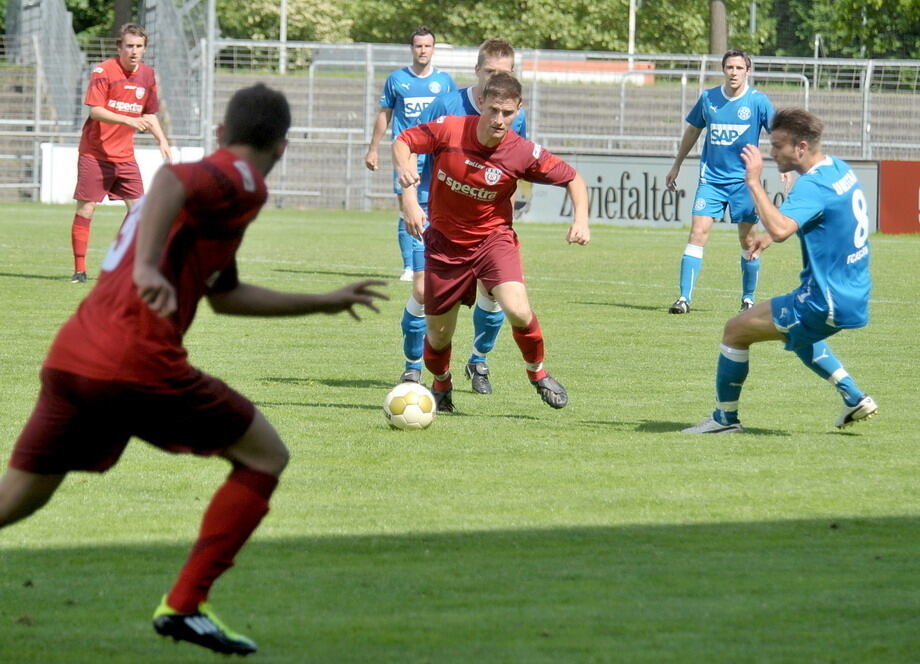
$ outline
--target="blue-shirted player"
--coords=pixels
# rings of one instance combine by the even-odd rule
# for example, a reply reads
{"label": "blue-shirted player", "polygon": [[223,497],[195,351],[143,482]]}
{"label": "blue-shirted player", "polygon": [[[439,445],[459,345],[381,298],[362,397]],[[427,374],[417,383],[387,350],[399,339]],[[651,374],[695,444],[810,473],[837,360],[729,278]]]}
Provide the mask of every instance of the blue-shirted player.
{"label": "blue-shirted player", "polygon": [[[514,73],[515,52],[511,44],[502,39],[489,39],[480,46],[475,71],[478,81],[476,85],[440,96],[423,111],[420,123],[432,121],[444,115],[466,116],[481,114],[477,101],[490,77],[499,72]],[[465,369],[474,391],[480,394],[490,394],[492,390],[486,356],[493,348],[505,318],[500,306],[480,285],[476,304],[473,308],[474,335],[471,354]],[[407,302],[402,319],[405,361],[405,369],[400,380],[419,382],[421,375],[423,346],[426,324],[422,302],[424,301],[424,253],[422,244],[418,243],[419,256],[416,262],[413,291]],[[418,187],[418,200],[426,214],[433,159],[424,162]],[[526,138],[526,114],[522,108],[511,128]]]}
{"label": "blue-shirted player", "polygon": [[[393,72],[387,77],[379,103],[380,109],[376,118],[370,143],[365,158],[367,168],[373,171],[378,169],[378,148],[387,127],[392,122],[392,137],[396,136],[405,129],[418,124],[422,113],[438,96],[456,90],[456,85],[450,75],[434,67],[432,62],[435,46],[435,36],[426,26],[420,26],[409,36],[413,60],[411,65]],[[417,240],[407,233],[402,215],[402,190],[394,174],[393,190],[397,197],[400,213],[398,224],[398,240],[403,263],[403,271],[399,279],[412,282]],[[424,160],[424,156],[420,156],[418,165],[420,173]]]}
{"label": "blue-shirted player", "polygon": [[764,94],[749,86],[747,81],[751,66],[751,59],[743,50],[731,49],[722,56],[722,67],[725,78],[724,84],[704,91],[686,118],[687,125],[673,166],[666,178],[667,187],[675,191],[679,168],[705,128],[707,132],[701,156],[700,179],[694,202],[690,235],[682,257],[680,271],[680,296],[668,310],[673,314],[689,313],[695,283],[702,267],[704,247],[708,240],[710,229],[715,219],[721,219],[728,206],[731,223],[737,224],[741,250],[742,293],[741,311],[752,307],[761,262],[750,254],[757,221],[756,209],[744,181],[745,177],[744,165],[740,158],[742,148],[748,144],[758,145],[761,129],[768,132],[774,111],[772,104]]}
{"label": "blue-shirted player", "polygon": [[742,386],[748,373],[749,347],[756,342],[781,339],[814,372],[834,385],[845,403],[834,425],[840,428],[875,415],[879,409],[872,397],[861,391],[824,340],[842,329],[866,326],[871,282],[869,271],[869,216],[867,199],[851,167],[842,160],[822,154],[820,142],[823,126],[819,119],[800,108],[779,111],[772,121],[771,154],[781,172],[796,171],[801,175],[781,209],[774,207],[761,182],[763,163],[759,148],[748,144],[740,155],[746,168],[746,185],[750,190],[766,232],[754,238],[750,251],[757,256],[773,242],[798,234],[804,260],[800,286],[791,293],[757,304],[726,322],[716,374],[716,410],[701,424],[685,429],[683,433],[725,433],[742,432],[737,410]]}

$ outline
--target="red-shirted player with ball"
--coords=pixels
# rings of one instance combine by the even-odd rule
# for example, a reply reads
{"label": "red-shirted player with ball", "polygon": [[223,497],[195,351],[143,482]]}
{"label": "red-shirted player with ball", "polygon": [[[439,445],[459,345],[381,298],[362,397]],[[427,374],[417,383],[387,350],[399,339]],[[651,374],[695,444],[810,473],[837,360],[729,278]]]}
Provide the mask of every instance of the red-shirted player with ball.
{"label": "red-shirted player with ball", "polygon": [[203,296],[217,313],[254,316],[285,316],[348,311],[357,320],[356,304],[377,311],[374,299],[384,297],[370,288],[385,282],[367,279],[323,295],[278,292],[239,281],[235,256],[246,229],[267,199],[265,177],[285,150],[290,113],[285,96],[260,84],[237,92],[229,102],[224,123],[218,130],[219,150],[201,162],[166,166],[159,171],[148,194],[132,209],[104,260],[99,282],[60,330],[42,367],[39,400],[14,448],[7,472],[0,479],[0,528],[24,518],[46,504],[69,471],[105,472],[115,464],[132,435],[168,451],[223,456],[234,467],[207,507],[198,539],[176,582],[153,615],[158,633],[225,653],[246,654],[256,651],[255,643],[221,625],[206,600],[212,583],[226,570],[268,510],[269,499],[288,460],[288,451],[273,427],[247,398],[191,365],[181,341]]}
{"label": "red-shirted player with ball", "polygon": [[71,229],[74,269],[71,282],[86,283],[86,256],[92,219],[97,204],[107,196],[112,200],[124,200],[128,211],[144,193],[141,175],[135,159],[133,139],[135,131],[150,132],[158,142],[161,155],[166,162],[171,161],[171,151],[166,137],[155,114],[159,109],[159,104],[155,71],[141,61],[147,45],[147,34],[141,26],[129,23],[120,28],[117,44],[118,56],[94,66],[83,103],[91,108],[84,124],[79,148],[78,177],[74,195],[76,210]]}
{"label": "red-shirted player with ball", "polygon": [[405,130],[393,144],[394,163],[403,186],[406,228],[417,237],[421,237],[426,217],[416,199],[415,185],[419,178],[410,155],[417,153],[434,154],[429,208],[431,225],[424,231],[425,253],[425,309],[427,324],[424,354],[425,365],[434,375],[432,390],[440,411],[453,412],[450,366],[451,342],[460,305],[475,303],[477,279],[481,281],[502,307],[512,327],[513,336],[525,360],[527,375],[545,403],[559,409],[568,403],[567,391],[543,368],[544,342],[540,325],[529,304],[516,234],[512,228],[513,202],[518,180],[565,186],[573,204],[573,221],[567,235],[568,242],[583,245],[589,243],[588,198],[585,182],[568,163],[509,129],[521,107],[522,91],[519,81],[504,71],[491,77],[478,100],[481,116],[449,116]]}

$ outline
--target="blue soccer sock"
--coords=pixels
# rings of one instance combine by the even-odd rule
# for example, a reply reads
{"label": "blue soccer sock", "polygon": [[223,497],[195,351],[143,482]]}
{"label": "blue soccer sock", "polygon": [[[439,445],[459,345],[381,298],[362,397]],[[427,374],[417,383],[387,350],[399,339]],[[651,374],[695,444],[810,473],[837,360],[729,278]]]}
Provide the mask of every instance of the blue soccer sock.
{"label": "blue soccer sock", "polygon": [[692,301],[692,293],[694,286],[702,267],[704,247],[687,243],[681,260],[680,271],[680,296],[687,301]]}
{"label": "blue soccer sock", "polygon": [[713,414],[714,419],[725,425],[738,422],[738,404],[743,384],[748,374],[749,368],[749,350],[734,349],[721,343],[716,375],[716,408]]}
{"label": "blue soccer sock", "polygon": [[398,221],[398,226],[397,237],[403,264],[403,270],[413,270],[413,251],[414,249],[413,238],[406,229],[405,221],[401,216]]}
{"label": "blue soccer sock", "polygon": [[405,369],[422,369],[424,339],[426,331],[426,323],[423,304],[418,302],[410,295],[404,308],[401,324],[403,335],[403,348],[406,359]]}
{"label": "blue soccer sock", "polygon": [[754,302],[755,293],[758,281],[760,268],[760,258],[750,259],[750,251],[742,251],[740,261],[742,277],[742,300],[748,299]]}
{"label": "blue soccer sock", "polygon": [[472,353],[468,361],[470,363],[484,363],[486,354],[493,349],[505,318],[505,314],[498,303],[479,293],[474,307],[473,316],[474,335]]}
{"label": "blue soccer sock", "polygon": [[830,382],[841,395],[846,405],[855,406],[865,395],[846,371],[839,360],[830,349],[826,342],[822,340],[810,346],[806,346],[795,351],[805,365],[822,378]]}

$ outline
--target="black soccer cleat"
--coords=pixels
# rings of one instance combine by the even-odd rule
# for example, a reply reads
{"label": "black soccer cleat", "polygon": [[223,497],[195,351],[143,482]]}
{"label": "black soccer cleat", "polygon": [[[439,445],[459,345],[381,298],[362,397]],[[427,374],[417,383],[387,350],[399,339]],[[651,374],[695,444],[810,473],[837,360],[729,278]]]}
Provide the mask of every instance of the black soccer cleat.
{"label": "black soccer cleat", "polygon": [[78,271],[74,272],[71,278],[71,283],[87,283],[87,276],[85,271]]}
{"label": "black soccer cleat", "polygon": [[465,371],[466,375],[471,381],[471,386],[473,391],[479,394],[491,394],[493,390],[489,378],[490,371],[487,365],[483,362],[471,362],[466,365]]}
{"label": "black soccer cleat", "polygon": [[753,300],[749,298],[744,298],[741,303],[740,310],[739,308],[739,313],[743,313],[753,308],[754,304]]}
{"label": "black soccer cleat", "polygon": [[153,625],[156,632],[163,636],[170,637],[177,641],[186,641],[223,654],[249,655],[257,651],[257,645],[249,638],[233,632],[220,621],[208,603],[204,602],[200,604],[197,611],[190,613],[178,613],[166,604],[165,596],[154,614]]}
{"label": "black soccer cleat", "polygon": [[533,385],[544,402],[548,405],[556,409],[560,409],[566,406],[568,402],[568,397],[565,388],[556,380],[551,375],[547,375],[543,378],[535,381],[531,379],[531,384]]}
{"label": "black soccer cleat", "polygon": [[689,302],[681,296],[670,306],[668,310],[670,314],[684,314],[689,313],[690,309]]}
{"label": "black soccer cleat", "polygon": [[437,412],[454,412],[454,405],[452,401],[452,388],[443,391],[434,389],[431,390],[433,396],[434,396]]}
{"label": "black soccer cleat", "polygon": [[413,368],[407,368],[401,375],[399,383],[407,382],[420,383],[421,375],[421,370]]}

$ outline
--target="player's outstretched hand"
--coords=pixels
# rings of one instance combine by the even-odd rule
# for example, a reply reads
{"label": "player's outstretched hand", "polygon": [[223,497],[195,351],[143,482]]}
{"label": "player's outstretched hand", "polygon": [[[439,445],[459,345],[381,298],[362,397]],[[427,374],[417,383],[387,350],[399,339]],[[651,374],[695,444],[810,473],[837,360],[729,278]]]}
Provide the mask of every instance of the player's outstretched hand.
{"label": "player's outstretched hand", "polygon": [[167,317],[173,314],[177,308],[177,298],[175,288],[156,268],[136,263],[134,270],[133,277],[138,295],[143,302],[161,317]]}
{"label": "player's outstretched hand", "polygon": [[750,144],[743,146],[741,156],[745,165],[746,173],[746,181],[751,182],[760,182],[763,169],[763,158],[758,146]]}
{"label": "player's outstretched hand", "polygon": [[417,239],[422,240],[422,234],[424,230],[427,219],[424,211],[420,205],[407,202],[404,207],[404,220],[406,229],[408,233]]}
{"label": "player's outstretched hand", "polygon": [[676,191],[677,187],[676,182],[679,171],[679,167],[673,167],[666,176],[666,188],[671,191]]}
{"label": "player's outstretched hand", "polygon": [[574,243],[581,245],[587,245],[590,241],[590,229],[587,222],[573,222],[573,223],[568,230],[567,237],[567,242],[570,244]]}
{"label": "player's outstretched hand", "polygon": [[378,170],[378,153],[376,149],[371,148],[367,152],[365,156],[365,163],[367,170],[374,171]]}
{"label": "player's outstretched hand", "polygon": [[326,295],[327,305],[321,309],[324,313],[333,314],[346,311],[356,320],[361,320],[360,316],[354,311],[354,305],[362,305],[379,314],[379,310],[375,303],[376,299],[389,300],[388,296],[370,288],[376,286],[385,286],[387,282],[380,280],[365,280],[347,285]]}
{"label": "player's outstretched hand", "polygon": [[755,236],[750,247],[750,258],[753,260],[760,257],[764,250],[771,245],[774,241],[769,233],[762,233]]}

